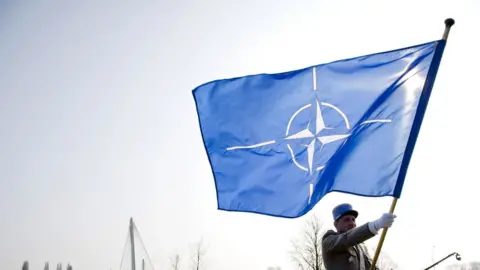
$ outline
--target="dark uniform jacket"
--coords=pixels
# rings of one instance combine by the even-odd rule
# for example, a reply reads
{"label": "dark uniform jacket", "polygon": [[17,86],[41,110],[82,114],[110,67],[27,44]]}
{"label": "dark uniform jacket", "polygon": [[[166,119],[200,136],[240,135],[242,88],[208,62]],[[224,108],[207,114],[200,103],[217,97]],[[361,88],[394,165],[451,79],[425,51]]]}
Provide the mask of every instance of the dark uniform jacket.
{"label": "dark uniform jacket", "polygon": [[[360,247],[363,242],[375,236],[369,229],[368,223],[350,230],[344,233],[340,233],[330,230],[325,233],[322,239],[322,252],[324,264],[326,270],[369,270],[371,263],[371,258],[369,258],[368,253],[365,247]],[[361,267],[360,262],[364,260],[364,268]],[[363,260],[359,257],[363,254]]]}

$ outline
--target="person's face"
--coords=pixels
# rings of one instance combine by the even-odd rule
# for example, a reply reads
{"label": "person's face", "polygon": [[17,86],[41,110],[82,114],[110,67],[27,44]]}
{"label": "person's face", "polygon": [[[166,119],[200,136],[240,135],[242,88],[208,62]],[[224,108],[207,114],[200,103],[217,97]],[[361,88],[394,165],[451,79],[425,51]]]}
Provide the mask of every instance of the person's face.
{"label": "person's face", "polygon": [[334,222],[334,224],[338,232],[341,233],[345,232],[352,229],[356,227],[356,223],[355,218],[353,215],[345,215]]}

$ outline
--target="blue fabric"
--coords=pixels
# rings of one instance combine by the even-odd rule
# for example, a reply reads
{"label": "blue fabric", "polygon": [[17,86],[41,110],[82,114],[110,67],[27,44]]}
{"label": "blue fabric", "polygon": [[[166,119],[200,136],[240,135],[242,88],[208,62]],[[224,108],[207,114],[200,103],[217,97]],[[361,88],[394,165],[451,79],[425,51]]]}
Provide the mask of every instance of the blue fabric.
{"label": "blue fabric", "polygon": [[358,216],[358,212],[352,208],[352,205],[347,203],[343,203],[345,204],[341,204],[335,207],[332,212],[333,218],[335,220],[336,220],[342,216],[347,213],[351,213],[356,217]]}
{"label": "blue fabric", "polygon": [[334,191],[372,197],[389,196],[400,197],[406,172],[446,41],[435,41],[406,48],[322,64],[298,70],[275,74],[261,74],[213,81],[199,86],[193,90],[203,140],[215,181],[219,210],[249,212],[274,216],[294,218],[305,214],[328,193]]}

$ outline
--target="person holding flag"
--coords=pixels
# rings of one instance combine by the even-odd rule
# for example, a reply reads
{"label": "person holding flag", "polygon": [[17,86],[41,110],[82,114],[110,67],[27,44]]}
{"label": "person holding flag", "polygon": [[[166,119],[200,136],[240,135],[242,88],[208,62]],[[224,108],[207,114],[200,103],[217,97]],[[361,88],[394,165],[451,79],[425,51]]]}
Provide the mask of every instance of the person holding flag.
{"label": "person holding flag", "polygon": [[374,221],[368,222],[358,227],[356,225],[356,219],[358,216],[358,211],[354,210],[350,204],[344,203],[335,207],[332,212],[336,231],[332,230],[327,231],[322,238],[322,250],[323,262],[326,270],[363,270],[371,268],[371,259],[366,249],[363,245],[363,242],[377,235],[379,230],[391,227],[397,215],[390,213],[384,213],[381,217]]}

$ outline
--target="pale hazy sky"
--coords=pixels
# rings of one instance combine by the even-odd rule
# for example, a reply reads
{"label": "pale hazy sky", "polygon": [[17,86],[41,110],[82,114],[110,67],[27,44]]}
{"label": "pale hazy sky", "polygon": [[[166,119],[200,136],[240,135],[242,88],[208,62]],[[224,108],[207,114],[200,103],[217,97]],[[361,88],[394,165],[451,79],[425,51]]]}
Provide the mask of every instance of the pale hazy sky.
{"label": "pale hazy sky", "polygon": [[[451,32],[400,200],[397,205],[397,221],[389,232],[383,249],[404,269],[420,269],[432,263],[432,246],[436,260],[456,250],[466,260],[480,260],[478,217],[478,153],[480,149],[478,121],[480,114],[478,77],[480,58],[480,3],[473,1],[372,1],[272,0],[122,1],[80,1],[74,2],[0,0],[0,269],[20,269],[23,260],[30,260],[31,269],[43,269],[43,261],[70,263],[77,269],[118,269],[124,247],[129,217],[133,216],[156,269],[166,267],[170,256],[177,250],[186,258],[191,244],[203,236],[210,246],[207,266],[213,270],[263,270],[272,264],[293,270],[288,254],[291,239],[299,234],[305,218],[283,219],[251,214],[217,212],[214,184],[201,138],[191,90],[198,85],[215,79],[259,73],[280,72],[345,58],[418,44],[441,38],[446,17],[452,17],[457,21]],[[367,198],[331,193],[312,211],[323,217],[328,228],[332,227],[331,210],[337,203],[350,202],[360,211],[359,224],[372,220],[389,210],[391,198]],[[366,243],[376,247],[378,236]]]}

